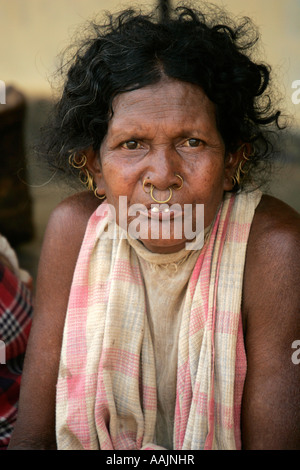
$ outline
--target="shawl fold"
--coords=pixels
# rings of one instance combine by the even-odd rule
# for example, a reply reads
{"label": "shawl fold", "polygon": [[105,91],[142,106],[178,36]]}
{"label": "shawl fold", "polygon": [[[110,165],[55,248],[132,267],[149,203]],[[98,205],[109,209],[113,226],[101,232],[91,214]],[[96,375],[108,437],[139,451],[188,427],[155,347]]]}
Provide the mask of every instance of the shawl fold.
{"label": "shawl fold", "polygon": [[[126,238],[118,236],[118,227],[114,223],[115,237],[108,237],[107,227],[111,222],[107,203],[103,203],[90,218],[77,263],[71,289],[65,326],[57,385],[56,428],[58,449],[147,450],[162,449],[154,440],[157,404],[154,352],[147,318],[144,286],[137,255]],[[261,198],[261,192],[257,190],[249,193],[225,194],[209,236],[200,252],[187,288],[179,336],[175,414],[173,448],[177,450],[224,449],[241,449],[240,421],[241,403],[246,371],[246,363],[241,316],[242,285],[248,237],[255,210]]]}

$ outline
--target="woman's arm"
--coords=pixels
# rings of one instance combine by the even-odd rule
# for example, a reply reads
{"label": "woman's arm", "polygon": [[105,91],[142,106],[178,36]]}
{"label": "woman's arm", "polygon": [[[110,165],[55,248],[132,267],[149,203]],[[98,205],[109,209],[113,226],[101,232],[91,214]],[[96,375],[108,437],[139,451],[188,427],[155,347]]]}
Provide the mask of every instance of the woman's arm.
{"label": "woman's arm", "polygon": [[270,197],[264,197],[257,210],[249,238],[245,270],[243,313],[246,317],[246,348],[248,364],[242,410],[242,440],[244,449],[281,450],[300,449],[300,365],[292,362],[293,342],[300,339],[300,216],[282,202]]}
{"label": "woman's arm", "polygon": [[75,266],[89,217],[100,202],[89,193],[84,192],[71,197],[57,207],[50,218],[46,232],[40,259],[32,329],[30,335],[23,372],[19,405],[18,419],[10,442],[9,449],[56,449],[55,428],[55,403],[56,383],[58,371],[63,330],[70,289]]}

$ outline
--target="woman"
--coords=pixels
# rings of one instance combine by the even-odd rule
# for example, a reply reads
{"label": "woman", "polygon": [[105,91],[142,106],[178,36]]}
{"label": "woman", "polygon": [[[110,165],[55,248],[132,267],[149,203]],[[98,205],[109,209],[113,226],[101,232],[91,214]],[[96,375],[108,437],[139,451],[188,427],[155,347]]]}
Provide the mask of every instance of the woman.
{"label": "woman", "polygon": [[[182,7],[172,12],[169,20],[157,20],[155,14],[146,16],[128,10],[102,27],[94,25],[95,36],[82,45],[69,63],[63,94],[57,108],[47,152],[57,167],[76,174],[90,189],[66,200],[55,210],[49,222],[41,256],[35,314],[23,382],[18,422],[10,448],[58,449],[299,449],[298,370],[291,360],[291,345],[299,335],[299,216],[287,205],[260,192],[256,187],[273,151],[269,129],[279,128],[279,113],[273,110],[269,96],[269,68],[249,58],[256,40],[249,19],[236,26],[214,9],[209,16]],[[197,208],[204,205],[204,244],[188,245],[201,231]],[[183,220],[190,207],[192,236],[177,233],[179,219]],[[165,224],[169,231],[167,236],[162,236]],[[159,230],[154,237],[152,222]]]}

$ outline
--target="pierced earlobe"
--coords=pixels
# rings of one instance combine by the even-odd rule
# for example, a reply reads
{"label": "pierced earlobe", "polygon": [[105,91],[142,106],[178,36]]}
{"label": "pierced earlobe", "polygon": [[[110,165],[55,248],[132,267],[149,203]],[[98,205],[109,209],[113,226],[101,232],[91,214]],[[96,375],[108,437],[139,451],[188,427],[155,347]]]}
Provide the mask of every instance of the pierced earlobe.
{"label": "pierced earlobe", "polygon": [[106,197],[106,195],[105,194],[100,196],[99,194],[98,196],[97,190],[98,188],[96,187],[94,191],[94,193],[95,197],[101,200],[105,199]]}

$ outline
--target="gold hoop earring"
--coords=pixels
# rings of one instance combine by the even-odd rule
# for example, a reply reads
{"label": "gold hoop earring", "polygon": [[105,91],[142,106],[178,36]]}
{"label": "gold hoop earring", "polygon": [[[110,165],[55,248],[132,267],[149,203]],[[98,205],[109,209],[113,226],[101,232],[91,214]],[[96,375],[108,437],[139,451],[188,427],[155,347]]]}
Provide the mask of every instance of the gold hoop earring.
{"label": "gold hoop earring", "polygon": [[85,154],[80,155],[80,161],[77,160],[77,158],[76,151],[69,156],[69,165],[76,169],[80,169],[84,167],[85,166],[87,162],[87,158]]}
{"label": "gold hoop earring", "polygon": [[235,176],[231,176],[231,180],[233,187],[234,188],[237,183]]}
{"label": "gold hoop earring", "polygon": [[235,178],[236,183],[239,187],[241,184],[241,169],[240,164],[237,171],[237,172],[234,178]]}
{"label": "gold hoop earring", "polygon": [[79,178],[82,184],[86,186],[88,190],[94,191],[94,183],[93,178],[87,169],[81,169],[80,173],[79,174]]}
{"label": "gold hoop earring", "polygon": [[246,172],[242,169],[242,165],[243,161],[241,161],[238,167],[236,174],[233,176],[231,178],[232,181],[234,186],[236,185],[241,186],[242,180],[242,175],[246,174]]}
{"label": "gold hoop earring", "polygon": [[171,187],[167,188],[169,189],[169,193],[170,193],[168,198],[166,200],[162,201],[157,200],[153,195],[153,192],[155,187],[151,184],[150,195],[153,201],[157,202],[157,203],[161,204],[169,202],[172,197],[172,191]]}
{"label": "gold hoop earring", "polygon": [[238,167],[238,172],[239,174],[243,173],[241,174],[246,174],[246,172],[243,168],[243,163],[245,162],[241,161]]}
{"label": "gold hoop earring", "polygon": [[175,174],[175,176],[179,178],[181,182],[181,185],[180,186],[176,188],[177,187],[173,187],[174,190],[178,191],[182,189],[183,185],[183,179],[179,174]]}
{"label": "gold hoop earring", "polygon": [[237,175],[230,177],[234,187],[236,185],[241,186],[241,184],[245,175],[248,173],[249,169],[245,169],[242,167],[250,161],[250,157],[254,155],[254,153],[248,156],[246,154],[246,145],[243,150],[243,159],[240,161],[236,174]]}
{"label": "gold hoop earring", "polygon": [[248,156],[246,154],[246,150],[244,147],[243,154],[243,160],[249,161],[251,156],[255,155],[253,154],[252,154]]}
{"label": "gold hoop earring", "polygon": [[97,192],[97,188],[98,190],[97,186],[94,191],[94,193],[95,197],[96,197],[101,200],[102,200],[106,197],[105,193],[103,196],[99,196]]}

